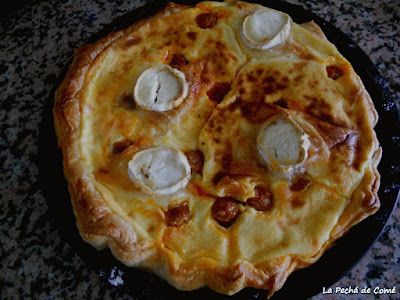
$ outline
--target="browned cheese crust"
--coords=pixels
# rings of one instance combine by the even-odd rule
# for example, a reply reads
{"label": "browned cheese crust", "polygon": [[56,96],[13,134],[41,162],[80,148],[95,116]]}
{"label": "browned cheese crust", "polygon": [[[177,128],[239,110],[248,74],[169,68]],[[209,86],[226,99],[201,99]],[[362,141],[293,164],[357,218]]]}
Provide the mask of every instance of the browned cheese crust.
{"label": "browned cheese crust", "polygon": [[[378,117],[371,99],[351,65],[326,38],[321,29],[313,22],[298,25],[291,21],[290,33],[286,41],[266,50],[253,49],[243,42],[242,25],[245,17],[261,9],[259,5],[242,2],[228,1],[223,3],[204,2],[192,7],[170,3],[162,11],[123,30],[112,33],[95,43],[78,49],[66,77],[55,95],[54,119],[58,142],[63,154],[63,165],[79,230],[83,239],[98,249],[109,247],[115,257],[128,266],[139,267],[156,273],[180,290],[193,290],[205,285],[220,293],[231,295],[246,287],[269,289],[269,296],[280,289],[293,271],[313,264],[339,238],[353,226],[378,210],[380,205],[377,193],[380,180],[377,168],[382,152],[374,131]],[[133,182],[128,173],[128,162],[140,151],[164,145],[180,149],[187,158],[191,171],[190,181],[184,188],[170,195],[148,195]],[[267,163],[260,154],[256,136],[268,120],[277,115],[288,118],[297,124],[309,141],[307,156],[300,166],[284,172]],[[189,94],[177,108],[162,112],[144,109],[135,102],[133,91],[140,74],[158,63],[168,65],[184,74]]]}

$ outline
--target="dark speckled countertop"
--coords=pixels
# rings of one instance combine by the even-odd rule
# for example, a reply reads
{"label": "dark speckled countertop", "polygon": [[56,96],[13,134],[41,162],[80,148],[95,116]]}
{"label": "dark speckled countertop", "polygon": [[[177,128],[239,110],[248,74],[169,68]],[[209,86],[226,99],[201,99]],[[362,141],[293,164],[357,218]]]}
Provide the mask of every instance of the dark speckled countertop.
{"label": "dark speckled countertop", "polygon": [[[49,217],[46,201],[38,183],[39,168],[37,163],[39,128],[45,104],[53,87],[54,78],[58,76],[76,47],[82,45],[86,39],[123,14],[145,3],[145,1],[65,0],[61,1],[30,1],[28,5],[4,20],[0,26],[0,87],[1,103],[0,118],[1,122],[0,159],[2,170],[0,176],[0,293],[2,299],[37,298],[131,298],[120,289],[110,284],[83,261],[60,235],[56,225]],[[400,2],[391,0],[371,1],[338,0],[310,1],[289,0],[290,3],[297,4],[330,22],[354,40],[370,58],[388,83],[398,106],[400,97],[400,36]],[[317,295],[312,299],[400,299],[400,210],[397,206],[381,237],[351,271],[332,287],[396,287],[397,293],[391,296],[363,295]]]}

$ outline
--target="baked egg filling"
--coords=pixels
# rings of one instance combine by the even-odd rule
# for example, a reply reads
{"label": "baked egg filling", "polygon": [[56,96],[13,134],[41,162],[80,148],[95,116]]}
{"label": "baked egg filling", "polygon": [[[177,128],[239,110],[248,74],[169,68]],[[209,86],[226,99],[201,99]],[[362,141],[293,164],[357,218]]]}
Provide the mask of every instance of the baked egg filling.
{"label": "baked egg filling", "polygon": [[183,152],[178,149],[166,146],[159,146],[140,151],[135,154],[128,164],[128,171],[130,179],[134,182],[137,187],[147,194],[164,195],[171,194],[186,186],[190,178],[191,172],[189,162]]}
{"label": "baked egg filling", "polygon": [[271,9],[260,9],[253,14],[248,16],[244,19],[242,31],[242,36],[243,40],[248,47],[257,49],[266,50],[286,41],[289,35],[291,25],[290,24],[290,18],[287,14]]}
{"label": "baked egg filling", "polygon": [[136,83],[134,90],[134,98],[137,104],[145,110],[160,111],[167,111],[178,107],[186,97],[188,93],[188,86],[184,74],[180,71],[164,64],[158,64],[148,69],[141,74]]}

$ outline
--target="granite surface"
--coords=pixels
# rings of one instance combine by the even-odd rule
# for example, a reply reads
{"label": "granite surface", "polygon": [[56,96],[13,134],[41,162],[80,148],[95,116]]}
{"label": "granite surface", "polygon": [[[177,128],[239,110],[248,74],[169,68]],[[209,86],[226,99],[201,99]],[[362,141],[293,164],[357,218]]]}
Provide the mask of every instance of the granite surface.
{"label": "granite surface", "polygon": [[[46,102],[53,87],[54,81],[70,58],[75,48],[83,44],[85,40],[109,23],[125,13],[143,4],[143,1],[67,0],[63,1],[35,1],[7,18],[0,24],[0,95],[1,103],[0,118],[1,122],[0,157],[1,166],[0,183],[0,294],[2,299],[36,298],[131,298],[118,287],[118,274],[107,281],[78,256],[68,243],[61,238],[57,227],[49,215],[47,204],[38,182],[38,129]],[[308,1],[290,0],[289,3],[297,4],[330,22],[354,40],[371,59],[389,84],[398,106],[400,97],[400,39],[399,35],[400,1],[356,1],[316,0]],[[400,299],[400,210],[397,206],[380,238],[354,268],[332,287],[396,287],[397,293],[393,295],[317,295],[312,299]]]}

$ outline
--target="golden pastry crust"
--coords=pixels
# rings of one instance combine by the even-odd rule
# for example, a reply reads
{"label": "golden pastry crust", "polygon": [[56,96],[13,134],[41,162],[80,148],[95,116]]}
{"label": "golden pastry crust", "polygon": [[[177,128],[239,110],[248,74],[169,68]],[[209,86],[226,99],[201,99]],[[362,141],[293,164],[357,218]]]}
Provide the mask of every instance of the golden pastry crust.
{"label": "golden pastry crust", "polygon": [[[93,44],[78,49],[67,75],[55,95],[54,118],[59,145],[63,154],[64,173],[68,183],[78,227],[83,239],[99,249],[109,247],[115,257],[127,265],[147,269],[156,273],[180,290],[192,290],[205,285],[218,292],[231,295],[246,287],[269,289],[269,296],[282,287],[288,276],[294,271],[314,263],[339,238],[353,226],[375,212],[380,206],[377,193],[380,178],[377,169],[381,156],[381,149],[373,130],[378,118],[372,102],[361,81],[348,62],[325,37],[321,29],[313,22],[298,25],[292,22],[289,36],[285,42],[267,50],[252,49],[242,41],[240,30],[244,18],[263,7],[243,2],[228,1],[223,3],[203,2],[193,7],[170,4],[154,16],[140,21],[124,30],[113,33]],[[191,179],[183,190],[168,196],[146,195],[129,179],[127,165],[134,154],[142,150],[161,145],[176,147],[186,154],[192,170]],[[274,171],[265,165],[256,145],[256,136],[264,122],[276,114],[284,114],[300,126],[310,141],[309,155],[300,168],[285,174]],[[183,73],[188,84],[189,95],[180,106],[167,112],[146,111],[137,106],[132,97],[133,89],[139,74],[157,63],[167,64]]]}

